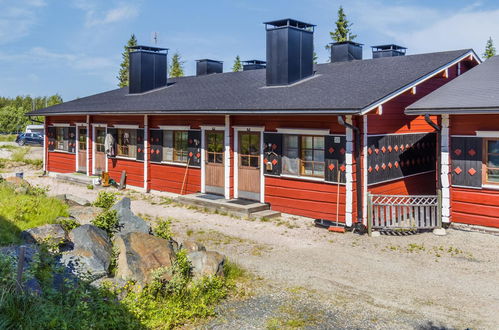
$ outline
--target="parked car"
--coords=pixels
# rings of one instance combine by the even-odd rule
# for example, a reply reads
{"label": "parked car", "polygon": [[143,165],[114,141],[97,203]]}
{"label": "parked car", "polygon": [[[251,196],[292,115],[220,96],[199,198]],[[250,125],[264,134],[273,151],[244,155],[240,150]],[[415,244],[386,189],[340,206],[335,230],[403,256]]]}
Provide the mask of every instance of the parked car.
{"label": "parked car", "polygon": [[43,145],[43,141],[44,139],[43,135],[42,135],[38,133],[20,133],[17,137],[15,142],[19,144],[20,146],[27,145]]}

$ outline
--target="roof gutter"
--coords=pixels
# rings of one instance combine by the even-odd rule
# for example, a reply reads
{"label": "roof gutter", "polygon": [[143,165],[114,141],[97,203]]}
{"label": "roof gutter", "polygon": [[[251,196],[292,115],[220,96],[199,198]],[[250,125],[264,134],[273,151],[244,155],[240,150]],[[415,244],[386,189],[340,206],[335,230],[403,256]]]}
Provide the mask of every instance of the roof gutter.
{"label": "roof gutter", "polygon": [[[342,115],[338,115],[338,123],[346,128],[352,129],[355,133],[355,148],[354,152],[356,165],[356,174],[357,178],[359,178],[361,171],[360,148],[361,150],[360,140],[361,136],[359,128],[346,122]],[[365,227],[363,223],[363,204],[362,200],[363,196],[362,191],[362,184],[361,180],[357,179],[356,182],[357,204],[357,221],[354,226],[360,233],[365,233]]]}
{"label": "roof gutter", "polygon": [[499,114],[499,107],[494,108],[460,108],[462,109],[457,108],[427,109],[406,109],[405,112],[406,115],[424,115],[428,113],[432,115],[440,115],[444,114],[459,115],[483,114]]}

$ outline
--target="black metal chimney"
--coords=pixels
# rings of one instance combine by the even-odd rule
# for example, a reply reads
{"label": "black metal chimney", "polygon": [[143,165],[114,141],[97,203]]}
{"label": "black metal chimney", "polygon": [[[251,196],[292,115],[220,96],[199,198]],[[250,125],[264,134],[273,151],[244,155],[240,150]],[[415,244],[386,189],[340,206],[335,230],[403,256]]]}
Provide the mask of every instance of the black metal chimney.
{"label": "black metal chimney", "polygon": [[196,61],[196,74],[197,76],[213,74],[214,73],[223,73],[223,62],[221,61],[212,60],[208,59],[201,59]]}
{"label": "black metal chimney", "polygon": [[265,61],[257,60],[246,60],[248,61],[243,61],[243,71],[255,70],[260,69],[265,69],[266,67],[266,63]]}
{"label": "black metal chimney", "polygon": [[264,23],[266,27],[266,55],[267,59],[266,74],[266,82],[268,86],[288,85],[313,75],[313,54],[314,50],[313,43],[313,34],[315,25],[310,24],[291,19],[284,19]]}
{"label": "black metal chimney", "polygon": [[337,42],[331,44],[331,62],[340,62],[356,60],[362,60],[362,48],[363,44],[358,43],[351,41],[345,41],[343,42]]}
{"label": "black metal chimney", "polygon": [[372,46],[373,59],[374,58],[391,57],[400,56],[404,56],[406,52],[407,48],[398,45],[392,44],[388,44],[386,45]]}
{"label": "black metal chimney", "polygon": [[129,47],[129,93],[132,94],[143,93],[158,88],[163,87],[167,85],[167,58],[168,48],[162,48],[143,46],[135,46],[133,47]]}

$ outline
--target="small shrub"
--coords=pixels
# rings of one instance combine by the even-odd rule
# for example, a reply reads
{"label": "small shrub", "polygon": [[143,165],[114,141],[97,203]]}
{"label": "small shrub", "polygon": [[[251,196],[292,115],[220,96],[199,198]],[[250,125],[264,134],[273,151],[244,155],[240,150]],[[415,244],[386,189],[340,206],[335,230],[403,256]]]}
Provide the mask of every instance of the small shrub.
{"label": "small shrub", "polygon": [[108,267],[108,272],[113,278],[116,274],[117,266],[119,254],[119,248],[115,245],[113,245],[112,252],[110,260],[109,269]]}
{"label": "small shrub", "polygon": [[116,201],[116,194],[112,192],[102,191],[100,191],[94,203],[93,204],[94,206],[103,208],[107,210],[108,209],[112,207]]}
{"label": "small shrub", "polygon": [[14,150],[11,155],[11,160],[17,162],[25,162],[25,157],[28,152],[29,152],[29,148],[21,148]]}
{"label": "small shrub", "polygon": [[92,219],[92,224],[101,229],[105,230],[108,234],[110,236],[114,235],[114,233],[118,231],[119,227],[118,217],[117,212],[116,210],[106,210],[100,214],[93,220]]}
{"label": "small shrub", "polygon": [[68,232],[80,226],[80,224],[73,218],[66,217],[58,219],[58,223]]}
{"label": "small shrub", "polygon": [[88,184],[87,187],[87,189],[91,190],[95,189],[94,188],[93,184]]}
{"label": "small shrub", "polygon": [[164,239],[169,240],[172,238],[171,225],[171,220],[170,218],[166,219],[160,218],[159,220],[158,218],[156,225],[153,229],[153,231],[154,235],[160,237]]}

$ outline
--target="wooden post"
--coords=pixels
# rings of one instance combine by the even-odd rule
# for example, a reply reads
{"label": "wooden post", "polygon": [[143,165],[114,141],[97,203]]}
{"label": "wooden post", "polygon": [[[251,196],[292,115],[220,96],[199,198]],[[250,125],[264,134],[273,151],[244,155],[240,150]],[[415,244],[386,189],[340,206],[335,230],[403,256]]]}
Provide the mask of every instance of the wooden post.
{"label": "wooden post", "polygon": [[370,193],[368,191],[367,198],[367,224],[368,236],[371,237],[372,235],[372,220],[373,222],[372,215],[372,197]]}
{"label": "wooden post", "polygon": [[17,289],[18,293],[22,293],[23,289],[22,284],[22,277],[24,266],[25,255],[25,251],[26,247],[22,244],[19,248],[19,254],[17,268]]}

